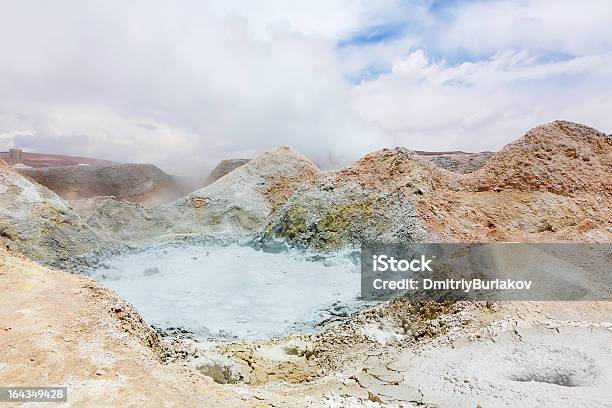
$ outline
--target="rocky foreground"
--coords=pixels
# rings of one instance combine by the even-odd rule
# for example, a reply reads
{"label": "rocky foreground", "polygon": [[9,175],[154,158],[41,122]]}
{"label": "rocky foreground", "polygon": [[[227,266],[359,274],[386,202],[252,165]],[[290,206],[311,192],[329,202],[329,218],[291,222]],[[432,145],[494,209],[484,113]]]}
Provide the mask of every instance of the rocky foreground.
{"label": "rocky foreground", "polygon": [[173,336],[162,338],[146,325],[130,305],[85,277],[43,267],[74,268],[80,255],[190,235],[223,232],[249,233],[263,241],[281,238],[294,245],[324,253],[359,244],[362,240],[475,242],[490,241],[557,241],[612,242],[612,138],[592,128],[560,120],[536,128],[472,168],[448,167],[403,148],[379,150],[337,171],[324,172],[293,149],[282,146],[249,161],[205,187],[166,205],[147,207],[106,196],[67,201],[1,163],[0,168],[0,239],[7,249],[0,252],[0,290],[3,306],[0,313],[0,383],[37,384],[42,381],[71,386],[71,405],[141,405],[145,399],[153,406],[447,406],[604,406],[612,401],[611,304],[607,302],[465,304],[385,303],[359,313],[351,319],[315,335],[256,342],[205,342]]}

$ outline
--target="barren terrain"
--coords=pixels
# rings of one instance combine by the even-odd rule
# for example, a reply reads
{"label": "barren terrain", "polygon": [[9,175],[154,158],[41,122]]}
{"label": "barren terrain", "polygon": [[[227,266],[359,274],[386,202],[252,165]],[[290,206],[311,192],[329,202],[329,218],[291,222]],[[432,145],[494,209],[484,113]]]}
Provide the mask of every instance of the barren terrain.
{"label": "barren terrain", "polygon": [[558,121],[537,127],[490,157],[454,156],[452,160],[427,157],[403,148],[378,150],[339,170],[324,172],[291,147],[281,146],[251,160],[204,187],[168,204],[145,206],[106,196],[67,201],[3,163],[0,168],[0,238],[7,249],[0,249],[0,297],[4,306],[0,311],[0,382],[28,385],[51,384],[68,385],[70,406],[287,406],[376,407],[380,406],[511,407],[607,406],[612,401],[611,302],[548,302],[444,303],[396,301],[380,303],[328,321],[315,333],[256,340],[201,338],[184,329],[154,331],[134,308],[113,292],[77,272],[99,267],[110,259],[167,243],[246,236],[263,251],[280,254],[288,248],[304,250],[323,260],[373,239],[389,242],[612,242],[612,138],[594,129],[570,122]]}

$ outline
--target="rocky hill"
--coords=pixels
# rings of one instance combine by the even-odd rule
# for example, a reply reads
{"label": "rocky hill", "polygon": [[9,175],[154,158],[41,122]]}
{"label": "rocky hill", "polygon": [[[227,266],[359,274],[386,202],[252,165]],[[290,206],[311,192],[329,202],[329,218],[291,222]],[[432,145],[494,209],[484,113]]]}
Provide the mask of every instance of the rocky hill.
{"label": "rocky hill", "polygon": [[534,128],[521,138],[506,146],[496,154],[480,169],[465,179],[465,185],[479,191],[509,188],[522,191],[546,191],[565,196],[577,196],[586,192],[602,194],[606,196],[612,196],[612,138],[592,128],[566,121],[557,121]]}
{"label": "rocky hill", "polygon": [[281,237],[300,245],[327,250],[358,243],[365,239],[393,240],[528,241],[581,239],[599,241],[612,239],[610,177],[612,173],[610,137],[587,127],[566,122],[555,122],[534,129],[489,158],[481,169],[465,174],[441,168],[424,156],[403,148],[385,149],[371,153],[338,171],[320,172],[313,163],[289,147],[278,147],[239,167],[211,184],[168,205],[146,209],[137,205],[104,198],[83,200],[77,206],[80,215],[100,232],[124,240],[159,237],[170,234],[213,232],[221,230],[263,232],[266,237]]}
{"label": "rocky hill", "polygon": [[[85,186],[82,195],[116,195],[120,198],[94,197],[74,201],[76,212],[49,190],[27,180],[8,167],[3,166],[3,181],[5,185],[3,236],[17,248],[21,241],[26,253],[49,252],[48,248],[75,247],[81,252],[96,242],[113,241],[132,244],[174,235],[226,231],[263,233],[264,237],[281,237],[299,245],[319,250],[331,250],[358,243],[365,239],[417,241],[427,240],[490,241],[540,241],[580,239],[590,241],[612,240],[612,202],[610,198],[612,183],[612,138],[594,129],[568,122],[554,122],[535,128],[488,159],[482,168],[463,175],[437,166],[424,156],[403,148],[385,149],[368,154],[361,159],[339,170],[322,172],[309,160],[289,147],[280,146],[238,167],[209,185],[171,203],[148,208],[120,200],[146,196],[146,191],[155,191],[155,184],[139,183],[141,171],[149,179],[157,179],[162,186],[168,179],[164,174],[148,166],[129,168],[134,177],[125,178],[123,167],[53,169],[64,181],[74,176],[76,186],[85,185],[78,179],[84,170],[86,186],[95,186],[88,177],[95,173],[94,179],[129,180],[116,191],[97,191]],[[15,227],[18,218],[26,210],[38,215],[21,219],[23,227]],[[41,248],[26,243],[25,237],[31,235]],[[50,263],[57,255],[49,258],[38,253],[35,257]],[[72,186],[58,186],[69,197]],[[39,242],[50,233],[46,243]]]}
{"label": "rocky hill", "polygon": [[451,185],[430,195],[426,195],[418,204],[420,214],[432,236],[444,240],[477,241],[545,241],[572,240],[610,242],[612,238],[612,138],[590,127],[564,121],[555,121],[535,128],[491,157],[481,169],[459,177],[459,185]]}
{"label": "rocky hill", "polygon": [[356,244],[365,239],[391,240],[526,241],[575,240],[612,241],[612,138],[591,128],[573,123],[558,121],[535,128],[488,159],[479,170],[466,174],[445,170],[427,157],[401,148],[383,150],[371,153],[340,170],[320,174],[316,182],[301,186],[268,226],[267,233],[320,249],[333,249],[346,244]]}
{"label": "rocky hill", "polygon": [[267,227],[266,234],[284,237],[305,246],[311,246],[317,249],[332,250],[348,244],[356,244],[364,240],[403,241],[417,241],[426,239],[426,232],[418,216],[414,204],[421,195],[438,187],[452,174],[420,160],[414,152],[401,148],[373,152],[340,170],[319,174],[315,183],[308,183],[297,190]]}
{"label": "rocky hill", "polygon": [[0,240],[10,249],[24,253],[34,260],[47,264],[54,264],[65,258],[86,252],[100,244],[99,238],[87,224],[73,212],[69,205],[49,189],[29,180],[16,172],[0,160]]}
{"label": "rocky hill", "polygon": [[98,196],[112,196],[120,200],[149,204],[172,200],[180,195],[179,189],[174,182],[173,178],[152,164],[112,164],[110,165],[81,165],[57,167],[35,168],[17,168],[16,170],[21,174],[52,190],[64,199],[73,200]]}
{"label": "rocky hill", "polygon": [[[117,243],[137,245],[161,239],[167,236],[172,236],[177,229],[194,233],[205,232],[209,230],[206,226],[191,223],[191,227],[177,228],[180,224],[179,217],[174,209],[163,205],[147,207],[137,203],[119,200],[111,196],[99,196],[74,201],[71,203],[74,210],[86,224],[96,231],[98,236],[102,237],[108,241]],[[189,224],[190,220],[184,221]]]}
{"label": "rocky hill", "polygon": [[300,185],[307,184],[315,180],[319,170],[312,162],[288,146],[280,146],[261,155],[231,172],[210,185],[194,192],[174,202],[171,206],[188,229],[202,225],[223,229],[234,228],[253,231],[262,227],[268,218],[286,202]]}

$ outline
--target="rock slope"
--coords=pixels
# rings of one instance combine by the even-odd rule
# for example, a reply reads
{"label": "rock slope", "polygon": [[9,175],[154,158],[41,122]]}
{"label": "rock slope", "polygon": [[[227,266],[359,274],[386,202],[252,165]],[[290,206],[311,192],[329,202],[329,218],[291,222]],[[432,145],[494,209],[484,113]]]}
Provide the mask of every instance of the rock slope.
{"label": "rock slope", "polygon": [[437,166],[456,173],[464,174],[471,173],[483,167],[485,164],[494,153],[490,152],[469,153],[459,152],[439,153],[421,152],[417,152],[423,159],[432,163]]}
{"label": "rock slope", "polygon": [[53,264],[72,256],[86,252],[100,245],[100,239],[86,223],[72,211],[68,204],[50,190],[21,176],[0,160],[0,241],[10,248],[22,252],[35,260],[47,264]]}
{"label": "rock slope", "polygon": [[176,201],[171,205],[183,224],[184,228],[188,230],[205,225],[215,229],[233,229],[254,231],[262,227],[270,216],[276,212],[291,196],[298,187],[315,179],[320,170],[309,160],[288,146],[280,146],[259,156],[208,186],[198,190]]}
{"label": "rock slope", "polygon": [[432,236],[442,240],[479,241],[542,241],[575,240],[601,242],[610,242],[612,238],[612,138],[592,128],[565,121],[558,121],[534,128],[521,138],[505,147],[476,172],[460,176],[455,183],[422,198],[417,205],[420,214]]}
{"label": "rock slope", "polygon": [[477,191],[491,190],[508,188],[523,191],[546,191],[559,195],[577,197],[584,193],[596,193],[608,197],[612,197],[612,137],[589,127],[565,121],[557,121],[531,129],[526,135],[514,142],[509,144],[491,158],[481,169],[465,178],[465,185]]}
{"label": "rock slope", "polygon": [[[177,217],[175,213],[170,211],[163,205],[147,207],[137,203],[119,200],[111,196],[101,196],[72,201],[73,209],[84,221],[88,225],[96,231],[98,235],[110,242],[130,244],[136,245],[158,240],[173,234],[177,224]],[[202,227],[200,232],[205,232],[206,228]],[[199,232],[195,229],[191,229],[192,232]]]}
{"label": "rock slope", "polygon": [[580,239],[595,241],[610,240],[612,211],[610,196],[612,169],[610,137],[593,129],[568,122],[555,122],[535,128],[488,159],[481,169],[464,174],[442,168],[427,158],[404,148],[386,149],[371,153],[338,171],[321,172],[308,160],[288,147],[280,147],[262,155],[222,177],[215,182],[168,205],[149,209],[107,198],[88,199],[77,204],[78,211],[95,228],[116,238],[125,239],[220,231],[263,232],[265,237],[281,237],[303,246],[311,246],[315,249],[332,250],[368,239],[395,240],[525,241]]}
{"label": "rock slope", "polygon": [[342,169],[318,175],[316,183],[305,184],[293,195],[267,227],[266,234],[284,237],[294,242],[320,250],[333,250],[348,244],[357,244],[363,240],[404,241],[424,241],[427,236],[414,205],[418,197],[439,187],[451,174],[419,160],[415,153],[406,149],[397,148],[377,151]]}
{"label": "rock slope", "polygon": [[152,164],[112,164],[110,165],[82,165],[41,168],[18,168],[18,172],[47,187],[64,199],[73,200],[98,196],[112,196],[120,200],[148,204],[172,200],[179,196],[179,189],[174,182],[173,178]]}
{"label": "rock slope", "polygon": [[241,166],[249,162],[252,159],[228,159],[226,160],[222,160],[211,172],[207,177],[205,181],[204,186],[210,185],[217,180]]}

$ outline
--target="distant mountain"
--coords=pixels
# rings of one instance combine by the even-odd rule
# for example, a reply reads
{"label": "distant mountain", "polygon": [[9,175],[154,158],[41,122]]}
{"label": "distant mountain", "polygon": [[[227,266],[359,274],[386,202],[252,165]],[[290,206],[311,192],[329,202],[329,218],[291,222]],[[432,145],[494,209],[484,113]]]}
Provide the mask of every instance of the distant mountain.
{"label": "distant mountain", "polygon": [[105,164],[113,164],[117,163],[108,160],[96,159],[65,155],[60,155],[22,152],[22,159],[17,161],[11,160],[9,152],[0,152],[0,158],[8,164],[13,165],[20,163],[26,166],[38,168],[47,167],[56,167],[83,164],[98,165]]}

